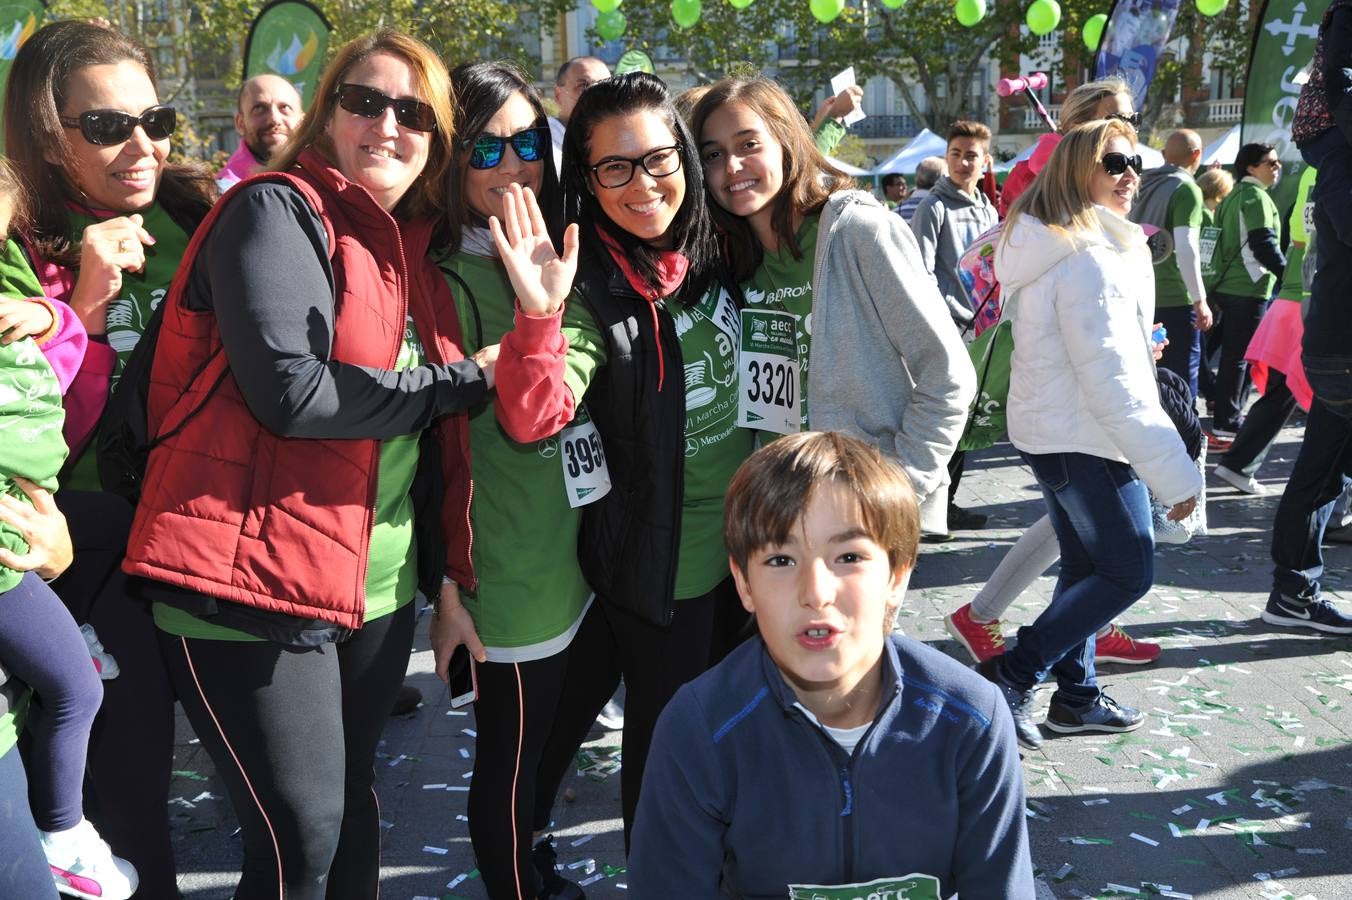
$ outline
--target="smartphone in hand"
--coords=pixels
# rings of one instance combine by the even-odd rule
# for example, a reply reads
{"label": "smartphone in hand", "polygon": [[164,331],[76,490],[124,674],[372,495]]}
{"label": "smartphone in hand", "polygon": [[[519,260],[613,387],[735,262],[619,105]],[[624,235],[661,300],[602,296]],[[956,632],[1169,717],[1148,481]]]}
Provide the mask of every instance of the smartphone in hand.
{"label": "smartphone in hand", "polygon": [[466,646],[462,644],[456,647],[449,664],[449,682],[450,704],[452,708],[460,708],[477,700],[477,674],[475,663]]}

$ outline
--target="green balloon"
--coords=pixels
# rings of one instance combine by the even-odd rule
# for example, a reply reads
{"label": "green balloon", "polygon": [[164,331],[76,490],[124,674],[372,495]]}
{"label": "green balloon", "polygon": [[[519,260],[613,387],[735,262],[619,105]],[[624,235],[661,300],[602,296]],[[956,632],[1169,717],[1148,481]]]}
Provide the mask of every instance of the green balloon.
{"label": "green balloon", "polygon": [[1101,13],[1093,16],[1086,20],[1082,28],[1082,37],[1085,45],[1089,50],[1094,51],[1098,49],[1108,18],[1106,14]]}
{"label": "green balloon", "polygon": [[673,20],[678,26],[684,29],[690,28],[699,20],[702,8],[700,0],[673,0],[670,7]]}
{"label": "green balloon", "polygon": [[906,0],[881,0],[882,4],[889,9],[899,9],[905,4]]}
{"label": "green balloon", "polygon": [[590,0],[597,11],[603,14],[611,12],[615,10],[620,6],[621,0]]}
{"label": "green balloon", "polygon": [[625,32],[627,25],[626,17],[617,9],[612,9],[597,16],[595,26],[597,33],[607,41],[618,40]]}
{"label": "green balloon", "polygon": [[1209,17],[1213,17],[1224,11],[1228,4],[1228,0],[1196,0],[1196,5],[1199,12],[1204,15]]}
{"label": "green balloon", "polygon": [[750,6],[754,0],[728,0],[729,4],[736,9],[744,9]]}
{"label": "green balloon", "polygon": [[985,16],[987,10],[985,0],[957,0],[954,11],[957,21],[965,27],[972,27],[979,23]]}
{"label": "green balloon", "polygon": [[1034,0],[1027,10],[1026,17],[1026,22],[1031,32],[1036,35],[1041,36],[1051,33],[1061,22],[1061,9],[1056,0]]}
{"label": "green balloon", "polygon": [[813,16],[820,22],[824,24],[830,23],[840,16],[845,6],[844,0],[810,0],[810,10]]}

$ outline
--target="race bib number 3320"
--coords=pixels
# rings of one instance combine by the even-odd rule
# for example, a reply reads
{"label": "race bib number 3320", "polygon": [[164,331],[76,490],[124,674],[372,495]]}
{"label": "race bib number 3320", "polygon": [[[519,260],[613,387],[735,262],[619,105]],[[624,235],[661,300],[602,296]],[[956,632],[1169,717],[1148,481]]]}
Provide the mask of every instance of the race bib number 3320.
{"label": "race bib number 3320", "polygon": [[797,433],[801,428],[799,385],[799,364],[795,334],[796,320],[791,313],[744,308],[741,313],[741,345],[739,359],[739,381],[738,426],[785,434]]}

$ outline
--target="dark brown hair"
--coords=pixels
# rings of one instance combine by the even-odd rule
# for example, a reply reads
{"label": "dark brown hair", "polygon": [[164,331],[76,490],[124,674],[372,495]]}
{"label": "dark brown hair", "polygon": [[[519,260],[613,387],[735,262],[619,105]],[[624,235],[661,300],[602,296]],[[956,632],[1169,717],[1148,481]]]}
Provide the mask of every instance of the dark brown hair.
{"label": "dark brown hair", "polygon": [[447,188],[446,181],[454,132],[453,96],[449,75],[439,56],[421,40],[394,29],[380,28],[370,34],[352,41],[339,49],[321,77],[312,103],[299,127],[269,163],[269,170],[288,171],[305,149],[312,148],[331,162],[335,159],[326,129],[337,108],[337,91],[353,68],[372,55],[385,54],[398,58],[409,66],[425,102],[434,110],[437,125],[431,135],[428,160],[420,176],[399,201],[392,212],[399,218],[435,217],[446,209]]}
{"label": "dark brown hair", "polygon": [[[73,149],[59,118],[71,77],[82,68],[131,61],[141,66],[158,92],[153,62],[144,48],[117,30],[85,21],[55,21],[38,30],[19,50],[12,65],[5,94],[3,122],[11,161],[32,192],[31,218],[28,233],[38,254],[48,261],[67,266],[78,266],[79,253],[68,237],[70,217],[65,203],[82,199],[73,176]],[[156,201],[189,234],[205,215],[218,193],[210,173],[201,167],[164,164]]]}
{"label": "dark brown hair", "polygon": [[[784,183],[780,192],[772,201],[772,226],[782,246],[787,246],[795,260],[804,257],[795,233],[794,218],[818,213],[832,193],[854,187],[853,180],[829,162],[817,147],[807,123],[783,88],[768,79],[758,78],[726,78],[714,84],[698,102],[691,117],[691,131],[702,145],[703,126],[713,112],[725,104],[738,103],[748,107],[762,118],[770,133],[782,147]],[[746,220],[727,212],[712,198],[710,205],[716,223],[726,231],[728,238],[728,254],[735,278],[740,282],[749,278],[760,265],[763,249]]]}
{"label": "dark brown hair", "polygon": [[915,565],[920,533],[919,504],[909,478],[899,465],[883,457],[875,447],[838,432],[804,432],[779,438],[750,456],[735,473],[726,496],[724,518],[724,541],[733,560],[744,572],[751,554],[763,548],[784,544],[801,521],[819,486],[832,483],[845,487],[857,500],[861,523],[868,536],[887,552],[891,570],[909,569]]}
{"label": "dark brown hair", "polygon": [[985,142],[989,146],[992,137],[990,129],[982,123],[966,120],[957,120],[950,126],[946,140],[950,143],[955,139],[964,138],[977,139]]}

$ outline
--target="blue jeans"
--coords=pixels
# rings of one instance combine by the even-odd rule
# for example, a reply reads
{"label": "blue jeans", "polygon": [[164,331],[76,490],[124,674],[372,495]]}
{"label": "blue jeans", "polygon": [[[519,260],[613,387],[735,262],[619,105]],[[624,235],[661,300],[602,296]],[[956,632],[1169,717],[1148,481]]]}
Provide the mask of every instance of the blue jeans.
{"label": "blue jeans", "polygon": [[1194,401],[1199,393],[1199,371],[1202,353],[1202,332],[1196,328],[1196,309],[1189,305],[1180,307],[1157,308],[1154,318],[1167,329],[1168,345],[1164,348],[1162,356],[1157,365],[1175,372],[1188,383]]}
{"label": "blue jeans", "polygon": [[1003,656],[1002,675],[1021,690],[1033,687],[1050,671],[1057,680],[1059,697],[1072,706],[1097,701],[1099,694],[1094,667],[1095,633],[1142,597],[1153,584],[1154,541],[1148,491],[1128,464],[1080,453],[1023,454],[1042,490],[1061,551],[1059,579],[1050,605],[1031,625],[1019,628],[1016,645]]}
{"label": "blue jeans", "polygon": [[0,863],[0,897],[39,900],[57,900],[58,896],[40,841],[39,833],[29,806],[27,784],[23,766],[18,749],[11,748],[8,752],[0,755],[0,847],[5,848]]}

